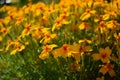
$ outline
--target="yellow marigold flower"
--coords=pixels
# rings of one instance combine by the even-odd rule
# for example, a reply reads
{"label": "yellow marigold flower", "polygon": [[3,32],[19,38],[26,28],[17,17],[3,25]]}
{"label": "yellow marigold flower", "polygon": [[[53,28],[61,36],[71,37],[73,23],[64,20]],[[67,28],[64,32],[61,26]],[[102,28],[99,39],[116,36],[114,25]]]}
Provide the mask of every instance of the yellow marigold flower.
{"label": "yellow marigold flower", "polygon": [[20,37],[24,38],[24,37],[29,35],[31,33],[32,29],[32,27],[30,25],[26,24],[24,29],[21,34]]}
{"label": "yellow marigold flower", "polygon": [[39,58],[43,60],[49,57],[49,52],[53,50],[54,47],[58,47],[56,46],[58,45],[53,44],[49,45],[43,46],[42,50],[43,48],[43,50],[39,56]]}
{"label": "yellow marigold flower", "polygon": [[102,34],[104,32],[107,31],[107,27],[105,22],[103,21],[102,20],[99,24],[99,27]]}
{"label": "yellow marigold flower", "polygon": [[70,54],[71,48],[70,46],[72,45],[64,44],[61,48],[55,49],[53,52],[54,57],[56,58],[60,56],[64,57],[64,58],[68,57],[69,52]]}
{"label": "yellow marigold flower", "polygon": [[22,23],[24,19],[23,17],[18,17],[16,22],[15,25],[20,25],[21,21]]}
{"label": "yellow marigold flower", "polygon": [[8,40],[7,42],[7,46],[5,50],[6,51],[8,51],[10,47],[11,46],[15,43],[11,40]]}
{"label": "yellow marigold flower", "polygon": [[82,22],[79,26],[80,31],[81,30],[85,30],[83,29],[87,30],[90,30],[90,26],[85,22]]}
{"label": "yellow marigold flower", "polygon": [[97,54],[97,53],[92,55],[93,59],[96,60],[100,60],[104,63],[108,63],[110,60],[110,56],[112,52],[112,50],[108,47],[104,48],[106,49],[100,48],[99,50],[99,54]]}
{"label": "yellow marigold flower", "polygon": [[51,16],[49,15],[57,11],[54,7],[54,3],[53,3],[49,5],[50,6],[45,8],[44,16]]}
{"label": "yellow marigold flower", "polygon": [[15,44],[14,49],[15,50],[11,51],[10,55],[15,55],[17,51],[19,52],[25,49],[25,46],[23,45],[16,45]]}
{"label": "yellow marigold flower", "polygon": [[40,43],[41,43],[45,44],[50,42],[52,39],[56,38],[56,34],[54,34],[56,33],[52,34],[48,32],[49,33],[45,33],[44,36],[40,41]]}
{"label": "yellow marigold flower", "polygon": [[108,20],[110,18],[110,14],[107,14],[107,13],[103,15],[98,15],[94,20],[94,22],[103,21],[104,20]]}
{"label": "yellow marigold flower", "polygon": [[78,44],[73,44],[75,45],[71,45],[70,48],[69,55],[67,56],[71,56],[75,58],[77,63],[78,61],[79,63],[80,59],[81,55],[85,53],[85,55],[88,55],[91,50],[92,52],[92,50],[91,46],[82,46]]}
{"label": "yellow marigold flower", "polygon": [[80,18],[82,21],[87,20],[91,17],[91,15],[95,14],[97,12],[94,10],[86,9],[86,10],[80,17]]}
{"label": "yellow marigold flower", "polygon": [[49,25],[50,23],[50,22],[47,16],[44,16],[40,18],[41,25]]}
{"label": "yellow marigold flower", "polygon": [[56,29],[58,29],[59,30],[62,25],[61,23],[61,19],[59,18],[57,18],[55,22],[55,23],[52,28],[52,32]]}
{"label": "yellow marigold flower", "polygon": [[108,20],[110,18],[110,14],[104,14],[102,19],[104,20]]}
{"label": "yellow marigold flower", "polygon": [[119,10],[113,9],[115,10],[112,10],[110,14],[111,16],[116,18],[119,14],[120,16]]}
{"label": "yellow marigold flower", "polygon": [[57,18],[55,22],[55,23],[52,28],[52,33],[55,29],[59,30],[63,24],[68,24],[72,22],[66,20],[65,17],[67,16],[61,16]]}
{"label": "yellow marigold flower", "polygon": [[107,28],[111,29],[116,28],[117,24],[117,21],[113,20],[109,21],[106,23]]}
{"label": "yellow marigold flower", "polygon": [[102,66],[99,71],[101,73],[104,75],[108,72],[108,74],[112,77],[116,76],[115,75],[115,71],[113,69],[114,67],[115,66],[109,63],[107,63],[107,64]]}
{"label": "yellow marigold flower", "polygon": [[4,38],[8,33],[10,31],[11,27],[7,27],[7,28],[4,27],[1,29],[2,35]]}

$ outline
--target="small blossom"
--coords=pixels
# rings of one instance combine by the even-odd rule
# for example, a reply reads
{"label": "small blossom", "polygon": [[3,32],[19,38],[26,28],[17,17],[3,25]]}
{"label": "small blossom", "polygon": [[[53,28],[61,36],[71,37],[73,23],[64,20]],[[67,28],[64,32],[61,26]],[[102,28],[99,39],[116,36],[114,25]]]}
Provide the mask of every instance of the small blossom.
{"label": "small blossom", "polygon": [[110,60],[110,56],[112,52],[112,50],[108,47],[104,48],[106,49],[100,48],[99,50],[99,54],[97,54],[97,53],[92,55],[93,59],[96,60],[100,60],[104,63],[108,63]]}

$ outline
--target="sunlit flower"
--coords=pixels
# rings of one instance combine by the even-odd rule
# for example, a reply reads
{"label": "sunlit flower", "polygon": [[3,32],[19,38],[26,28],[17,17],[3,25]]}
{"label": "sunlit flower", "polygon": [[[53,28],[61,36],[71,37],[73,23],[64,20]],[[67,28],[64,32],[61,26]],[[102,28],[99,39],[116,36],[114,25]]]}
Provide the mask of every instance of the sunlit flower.
{"label": "sunlit flower", "polygon": [[53,50],[54,47],[58,47],[56,46],[58,45],[53,44],[49,45],[43,46],[42,50],[43,48],[43,50],[39,56],[39,58],[43,60],[49,57],[49,52]]}
{"label": "sunlit flower", "polygon": [[64,18],[67,16],[64,15],[63,17],[63,15],[59,17],[55,20],[55,24],[54,22],[52,29],[52,33],[55,29],[59,30],[62,26],[64,23],[66,25],[70,23],[70,21],[68,21]]}
{"label": "sunlit flower", "polygon": [[19,25],[20,25],[21,21],[22,23],[24,19],[23,17],[18,17],[16,23],[14,24]]}
{"label": "sunlit flower", "polygon": [[107,31],[106,23],[103,21],[102,20],[99,24],[100,32],[103,33],[106,31]]}
{"label": "sunlit flower", "polygon": [[53,30],[58,29],[59,30],[62,25],[61,20],[60,18],[57,18],[54,25],[53,24],[52,31],[55,31]]}
{"label": "sunlit flower", "polygon": [[82,21],[87,20],[93,15],[97,12],[94,10],[86,9],[84,13],[80,16],[80,18]]}
{"label": "sunlit flower", "polygon": [[112,21],[108,21],[106,24],[107,28],[111,29],[115,29],[117,26],[117,21],[115,20],[110,20]]}
{"label": "sunlit flower", "polygon": [[108,63],[110,60],[110,56],[112,52],[112,50],[108,47],[104,48],[106,49],[100,48],[99,50],[99,54],[97,54],[97,53],[92,55],[93,59],[96,60],[100,60],[104,63]]}
{"label": "sunlit flower", "polygon": [[12,27],[6,27],[8,28],[3,27],[0,32],[2,32],[2,36],[5,37],[9,32],[11,28]]}
{"label": "sunlit flower", "polygon": [[99,15],[94,19],[95,22],[108,20],[110,18],[110,14],[106,13],[107,14]]}
{"label": "sunlit flower", "polygon": [[9,49],[14,43],[12,40],[8,40],[7,42],[7,46],[5,50],[8,51]]}
{"label": "sunlit flower", "polygon": [[109,63],[107,64],[102,66],[99,71],[101,73],[104,75],[108,72],[108,74],[112,77],[116,76],[115,75],[115,71],[113,69],[114,67],[115,66]]}
{"label": "sunlit flower", "polygon": [[20,36],[23,38],[26,36],[27,36],[31,33],[32,29],[32,27],[30,25],[26,24],[25,27]]}
{"label": "sunlit flower", "polygon": [[49,33],[45,33],[44,36],[40,41],[40,43],[47,44],[45,43],[50,43],[51,40],[56,38],[56,34],[54,34],[56,33],[52,34],[48,32]]}
{"label": "sunlit flower", "polygon": [[83,22],[79,25],[79,29],[82,30],[90,30],[90,27],[87,22]]}
{"label": "sunlit flower", "polygon": [[40,18],[41,25],[45,25],[46,26],[50,24],[49,19],[45,16],[44,16]]}
{"label": "sunlit flower", "polygon": [[10,55],[15,55],[17,53],[15,52],[20,52],[25,49],[25,46],[23,45],[15,45],[13,50],[11,51]]}
{"label": "sunlit flower", "polygon": [[56,58],[61,56],[65,58],[68,57],[69,52],[70,54],[71,49],[71,45],[65,44],[60,48],[56,49],[53,51],[54,58],[55,57]]}

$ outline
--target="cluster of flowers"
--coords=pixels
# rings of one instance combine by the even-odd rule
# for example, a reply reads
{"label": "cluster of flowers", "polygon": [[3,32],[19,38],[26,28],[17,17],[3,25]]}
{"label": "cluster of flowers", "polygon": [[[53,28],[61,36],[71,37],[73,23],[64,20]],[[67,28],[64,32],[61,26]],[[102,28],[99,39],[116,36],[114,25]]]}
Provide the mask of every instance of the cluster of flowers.
{"label": "cluster of flowers", "polygon": [[[33,41],[37,44],[37,46],[32,48],[33,52],[39,53],[38,58],[42,59],[43,60],[47,59],[51,54],[55,58],[61,57],[65,58],[72,57],[77,61],[75,63],[70,66],[74,66],[75,70],[79,71],[85,67],[83,63],[84,63],[84,59],[83,57],[87,56],[89,57],[91,61],[99,63],[98,67],[99,69],[98,73],[99,73],[103,74],[101,76],[97,76],[95,77],[100,77],[102,78],[97,78],[97,80],[103,80],[105,75],[109,74],[110,78],[116,76],[116,70],[117,70],[114,66],[120,64],[120,10],[120,5],[119,0],[112,0],[109,4],[107,1],[103,0],[60,0],[60,2],[58,3],[52,2],[51,4],[47,5],[45,3],[39,2],[36,4],[29,3],[29,4],[19,8],[12,6],[8,6],[4,5],[0,10],[0,11],[5,13],[4,18],[0,18],[0,53],[9,53],[12,55],[24,53],[25,55],[24,51],[29,49]],[[30,52],[30,54],[34,54],[32,53]]]}

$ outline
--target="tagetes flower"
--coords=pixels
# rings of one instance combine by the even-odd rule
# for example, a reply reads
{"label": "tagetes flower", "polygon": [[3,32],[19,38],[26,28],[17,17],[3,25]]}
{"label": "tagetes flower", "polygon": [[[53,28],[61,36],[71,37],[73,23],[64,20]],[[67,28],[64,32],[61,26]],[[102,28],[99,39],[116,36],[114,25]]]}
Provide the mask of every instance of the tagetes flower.
{"label": "tagetes flower", "polygon": [[11,40],[8,40],[7,42],[7,46],[5,50],[6,51],[10,50],[8,49],[15,43]]}
{"label": "tagetes flower", "polygon": [[64,44],[61,48],[55,49],[53,52],[54,57],[56,58],[61,56],[65,58],[68,57],[68,56],[71,51],[71,45],[67,44]]}
{"label": "tagetes flower", "polygon": [[79,25],[79,29],[82,30],[90,30],[90,27],[87,22],[83,22]]}
{"label": "tagetes flower", "polygon": [[56,44],[53,44],[49,45],[43,46],[42,50],[43,48],[43,50],[39,56],[39,58],[43,60],[49,57],[49,54],[53,49],[54,48],[58,46]]}
{"label": "tagetes flower", "polygon": [[105,22],[103,21],[102,20],[99,24],[100,32],[103,33],[106,31],[107,31],[107,27]]}
{"label": "tagetes flower", "polygon": [[62,15],[56,19],[54,25],[53,23],[52,32],[56,29],[59,30],[62,26],[64,24],[66,25],[72,22],[66,20],[67,15],[66,17],[66,15]]}
{"label": "tagetes flower", "polygon": [[46,26],[50,24],[50,22],[48,18],[49,17],[44,16],[40,18],[41,25],[46,25]]}
{"label": "tagetes flower", "polygon": [[57,18],[55,22],[55,23],[52,28],[52,32],[56,29],[58,29],[59,30],[62,25],[61,20],[60,18]]}
{"label": "tagetes flower", "polygon": [[106,24],[107,28],[109,29],[113,29],[114,30],[117,26],[117,21],[115,20],[110,20],[112,21],[108,21]]}
{"label": "tagetes flower", "polygon": [[94,19],[94,22],[103,21],[108,20],[110,18],[110,14],[106,14],[102,15],[96,16],[98,17]]}
{"label": "tagetes flower", "polygon": [[20,52],[25,49],[25,46],[23,45],[15,45],[14,48],[15,49],[11,51],[10,55],[15,55],[17,53],[15,52]]}
{"label": "tagetes flower", "polygon": [[104,48],[100,48],[99,50],[99,54],[97,53],[92,55],[93,59],[96,60],[100,60],[104,63],[108,63],[110,60],[110,56],[112,52],[112,50],[108,47],[107,46],[104,50]]}
{"label": "tagetes flower", "polygon": [[107,64],[102,66],[99,71],[101,73],[104,75],[108,72],[108,74],[112,77],[116,76],[115,75],[115,71],[113,69],[114,67],[115,66],[109,63],[107,63]]}
{"label": "tagetes flower", "polygon": [[9,32],[12,27],[6,27],[8,28],[3,27],[0,32],[2,32],[2,36],[5,37]]}
{"label": "tagetes flower", "polygon": [[70,57],[74,57],[76,61],[77,62],[81,61],[80,60],[81,53],[86,53],[86,54],[90,52],[91,50],[92,52],[92,48],[89,46],[82,46],[79,44],[75,44],[71,45],[67,44],[64,44],[61,48],[55,49],[53,52],[54,57],[56,58],[60,56],[65,57],[63,58]]}
{"label": "tagetes flower", "polygon": [[84,13],[80,16],[80,18],[82,21],[87,20],[93,15],[97,12],[94,10],[86,9]]}
{"label": "tagetes flower", "polygon": [[96,78],[96,80],[104,80],[104,76]]}
{"label": "tagetes flower", "polygon": [[40,37],[43,37],[45,33],[48,33],[49,28],[44,28],[38,25],[35,25],[33,29],[33,32],[31,34],[33,35],[31,36],[39,40],[40,39],[42,38]]}
{"label": "tagetes flower", "polygon": [[74,57],[77,63],[80,61],[81,57],[82,54],[83,56],[83,54],[87,56],[88,54],[89,56],[89,54],[92,50],[91,46],[83,46],[79,44],[75,44],[71,46],[71,53],[69,53],[69,57],[70,56]]}
{"label": "tagetes flower", "polygon": [[55,23],[54,22],[52,29],[52,33],[55,29],[59,30],[62,26],[62,25],[66,25],[71,23],[71,21],[68,21],[67,18],[68,17],[70,13],[66,12],[62,13],[59,17],[56,18]]}
{"label": "tagetes flower", "polygon": [[68,55],[70,58],[71,56],[74,57],[77,63],[81,60],[80,59],[82,51],[80,51],[80,45],[78,44],[73,44],[72,46],[71,44],[71,49],[69,50],[71,50],[69,54]]}
{"label": "tagetes flower", "polygon": [[51,40],[56,38],[56,34],[55,33],[51,34],[50,32],[46,33],[45,32],[44,36],[40,41],[40,43],[47,44],[45,43],[50,43]]}
{"label": "tagetes flower", "polygon": [[20,25],[20,23],[24,21],[24,20],[23,16],[19,17],[18,16],[16,23],[14,24],[19,25]]}
{"label": "tagetes flower", "polygon": [[51,16],[49,15],[53,13],[57,11],[56,10],[54,7],[54,3],[53,3],[48,6],[50,7],[46,7],[45,10],[44,15],[47,16]]}
{"label": "tagetes flower", "polygon": [[30,25],[26,24],[24,29],[21,34],[20,37],[24,38],[24,37],[29,35],[31,33],[32,29],[32,27]]}

